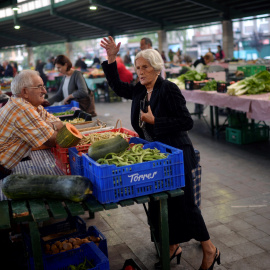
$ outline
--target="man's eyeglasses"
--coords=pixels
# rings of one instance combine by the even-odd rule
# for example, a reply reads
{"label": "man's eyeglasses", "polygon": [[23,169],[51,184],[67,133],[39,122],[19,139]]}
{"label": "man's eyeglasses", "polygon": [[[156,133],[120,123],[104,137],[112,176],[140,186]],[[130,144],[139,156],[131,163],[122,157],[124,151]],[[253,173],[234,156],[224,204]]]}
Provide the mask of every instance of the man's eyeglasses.
{"label": "man's eyeglasses", "polygon": [[46,86],[44,85],[39,85],[41,86],[31,87],[27,87],[30,88],[35,89],[46,90]]}

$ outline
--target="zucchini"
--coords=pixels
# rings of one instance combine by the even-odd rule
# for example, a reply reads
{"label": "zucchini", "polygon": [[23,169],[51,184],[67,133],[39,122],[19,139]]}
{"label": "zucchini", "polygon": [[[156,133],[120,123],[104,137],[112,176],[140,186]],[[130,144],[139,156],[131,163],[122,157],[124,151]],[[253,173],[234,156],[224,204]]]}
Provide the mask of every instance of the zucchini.
{"label": "zucchini", "polygon": [[88,195],[92,193],[92,184],[88,178],[81,176],[74,175],[62,176],[40,175],[34,175],[12,174],[3,179],[2,190],[6,197],[16,200],[17,199],[49,198],[63,200],[67,199],[75,202],[79,202],[85,200]]}
{"label": "zucchini", "polygon": [[99,141],[95,142],[89,147],[88,152],[89,157],[96,161],[101,158],[104,158],[107,154],[112,153],[119,153],[124,151],[129,147],[129,143],[120,135],[116,136],[116,137]]}
{"label": "zucchini", "polygon": [[76,146],[83,137],[81,133],[71,124],[70,123],[66,123],[59,131],[57,134],[56,138],[56,142],[60,147],[67,148],[71,147]]}

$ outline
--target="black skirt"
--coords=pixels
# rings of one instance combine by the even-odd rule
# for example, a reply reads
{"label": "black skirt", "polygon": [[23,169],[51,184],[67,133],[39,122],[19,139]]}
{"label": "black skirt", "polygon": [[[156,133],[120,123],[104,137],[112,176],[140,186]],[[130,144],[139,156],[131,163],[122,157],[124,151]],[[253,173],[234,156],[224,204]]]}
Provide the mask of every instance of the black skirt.
{"label": "black skirt", "polygon": [[[185,180],[184,195],[171,198],[168,199],[168,214],[169,236],[169,244],[171,245],[186,242],[192,239],[199,241],[206,241],[210,239],[205,223],[200,210],[195,203],[192,182],[193,180],[191,170],[195,168],[197,163],[195,153],[193,147],[189,145],[183,147],[184,158]],[[159,202],[149,202],[149,215],[151,222],[154,227],[155,236],[157,241],[159,242],[159,215],[160,217],[159,208]]]}

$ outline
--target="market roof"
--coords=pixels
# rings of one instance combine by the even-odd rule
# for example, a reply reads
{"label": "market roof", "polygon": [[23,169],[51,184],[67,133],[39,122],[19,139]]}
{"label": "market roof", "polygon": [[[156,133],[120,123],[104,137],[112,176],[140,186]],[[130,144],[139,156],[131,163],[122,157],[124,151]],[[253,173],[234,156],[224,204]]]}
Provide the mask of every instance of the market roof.
{"label": "market roof", "polygon": [[[219,22],[225,19],[236,19],[269,13],[270,7],[270,0],[264,0],[181,0],[91,0],[68,0],[57,3],[51,0],[53,4],[27,12],[0,19],[0,49],[8,46],[23,45],[34,46],[53,43],[99,38],[109,35],[119,36],[161,30],[171,30],[208,23]],[[0,9],[12,6],[16,0],[0,0]],[[95,3],[99,8],[95,11],[89,10],[90,2]],[[15,22],[21,26],[19,30],[14,29]]]}

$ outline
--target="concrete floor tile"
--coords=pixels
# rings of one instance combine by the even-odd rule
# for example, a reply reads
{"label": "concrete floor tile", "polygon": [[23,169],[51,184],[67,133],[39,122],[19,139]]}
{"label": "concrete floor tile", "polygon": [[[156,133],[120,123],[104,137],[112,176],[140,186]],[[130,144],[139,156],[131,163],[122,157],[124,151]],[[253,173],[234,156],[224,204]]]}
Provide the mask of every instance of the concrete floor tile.
{"label": "concrete floor tile", "polygon": [[264,237],[268,236],[267,234],[262,231],[258,229],[253,227],[254,228],[250,228],[245,230],[238,231],[238,235],[239,234],[245,238],[250,241],[254,241],[254,240],[263,238]]}
{"label": "concrete floor tile", "polygon": [[226,224],[227,227],[231,229],[231,230],[236,232],[250,228],[254,227],[253,226],[243,220],[239,219],[236,219],[227,223]]}
{"label": "concrete floor tile", "polygon": [[239,254],[244,258],[257,254],[263,253],[265,251],[256,245],[250,242],[245,242],[245,243],[234,246],[231,247],[232,251],[233,250],[238,254]]}
{"label": "concrete floor tile", "polygon": [[254,226],[257,226],[262,225],[269,222],[269,219],[266,218],[260,215],[255,215],[248,217],[244,218],[245,221],[250,224]]}
{"label": "concrete floor tile", "polygon": [[253,242],[255,244],[261,248],[269,252],[270,252],[270,236],[265,236],[265,237],[257,239],[254,239]]}
{"label": "concrete floor tile", "polygon": [[223,235],[219,235],[218,240],[225,244],[227,247],[231,247],[234,246],[248,242],[248,240],[237,233],[234,232],[229,234]]}
{"label": "concrete floor tile", "polygon": [[218,225],[218,226],[210,228],[208,230],[210,234],[211,235],[218,236],[222,235],[226,235],[232,233],[231,229],[224,225]]}

